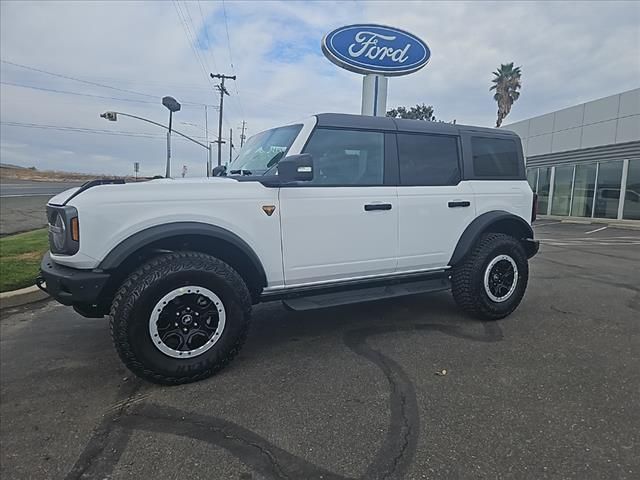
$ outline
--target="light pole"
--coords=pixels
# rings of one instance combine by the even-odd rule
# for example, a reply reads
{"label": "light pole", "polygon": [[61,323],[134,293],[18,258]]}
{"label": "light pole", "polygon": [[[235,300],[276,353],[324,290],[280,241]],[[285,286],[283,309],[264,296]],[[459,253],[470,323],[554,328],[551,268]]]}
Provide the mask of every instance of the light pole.
{"label": "light pole", "polygon": [[[121,112],[112,111],[108,111],[101,114],[100,113],[100,117],[110,121],[117,121],[118,115],[132,118],[149,123],[168,130],[168,135],[169,133],[169,127],[160,123],[138,116]],[[171,129],[170,131],[194,143],[195,143],[209,151],[209,158],[211,155],[212,147],[211,142],[208,146],[174,129]]]}
{"label": "light pole", "polygon": [[180,103],[174,98],[169,96],[165,96],[162,100],[162,104],[169,110],[169,123],[167,135],[167,155],[166,170],[165,177],[168,178],[171,176],[170,162],[171,156],[171,142],[172,120],[172,116],[174,112],[180,111],[181,107]]}

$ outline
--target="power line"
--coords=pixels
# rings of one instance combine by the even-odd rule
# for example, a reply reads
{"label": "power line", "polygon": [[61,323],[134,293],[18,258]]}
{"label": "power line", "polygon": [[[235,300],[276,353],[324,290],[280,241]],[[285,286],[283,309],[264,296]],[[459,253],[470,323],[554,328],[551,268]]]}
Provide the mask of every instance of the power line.
{"label": "power line", "polygon": [[222,0],[223,14],[225,22],[225,26],[227,41],[229,55],[230,63],[232,70],[236,70],[235,69],[233,62],[232,54],[231,49],[230,38],[229,33],[227,16],[225,2],[226,1]]}
{"label": "power line", "polygon": [[[31,128],[47,130],[52,130],[77,133],[84,133],[117,136],[123,136],[139,138],[162,139],[166,139],[166,135],[140,132],[116,130],[107,130],[83,127],[56,125],[29,123],[5,121],[0,121],[0,125],[10,127]],[[203,136],[192,136],[197,139],[204,139]],[[176,137],[176,139],[180,140],[189,141],[180,137]]]}
{"label": "power line", "polygon": [[[139,100],[90,94],[52,89],[24,84],[1,81],[1,84],[52,92],[55,93],[67,94],[79,96],[91,97],[137,103],[156,104],[161,97],[159,96],[129,90],[89,81],[56,73],[25,65],[18,64],[4,60],[0,60],[1,62],[37,72],[78,82],[100,87],[144,96],[156,99],[156,101]],[[203,106],[207,104],[195,102],[183,101],[183,105]],[[213,108],[218,108],[214,105],[206,105]]]}
{"label": "power line", "polygon": [[[225,26],[229,56],[230,64],[232,71],[234,75],[236,74],[233,59],[230,39],[228,25],[228,21],[227,17],[225,1],[222,0],[223,14],[225,22]],[[238,103],[240,107],[240,110],[243,120],[245,116],[244,113],[244,109],[241,101],[237,83],[237,80],[235,83],[235,87]]]}
{"label": "power line", "polygon": [[207,51],[212,61],[215,71],[218,70],[213,53],[211,46],[210,38],[208,34],[208,30],[207,25],[205,21],[202,9],[200,0],[197,1],[204,32],[207,43]]}
{"label": "power line", "polygon": [[66,91],[47,88],[17,83],[1,81],[0,84],[43,91],[55,93],[72,95],[79,96],[114,100],[128,102],[140,103],[149,104],[156,104],[159,102],[155,102],[144,100],[128,99],[115,97],[87,94],[76,92]]}
{"label": "power line", "polygon": [[0,121],[0,125],[13,127],[32,128],[50,130],[67,131],[77,133],[89,133],[109,135],[118,135],[143,138],[156,138],[161,139],[166,137],[163,135],[151,134],[142,132],[120,131],[106,130],[81,127],[54,125],[40,124],[30,123],[14,122]]}
{"label": "power line", "polygon": [[[195,44],[194,39],[197,41],[197,34],[192,32],[188,24],[186,16],[185,16],[179,3],[177,0],[173,0],[173,4],[177,14],[190,47],[194,56],[209,84],[213,86],[207,74],[207,69],[203,60],[199,53]],[[191,21],[192,25],[194,23]],[[194,28],[195,31],[195,25]]]}
{"label": "power line", "polygon": [[207,63],[199,53],[196,45],[197,39],[197,32],[188,8],[187,4],[185,4],[185,8],[189,17],[193,30],[193,32],[189,26],[187,19],[182,10],[178,0],[173,0],[174,7],[181,23],[186,37],[192,51],[197,62],[200,66],[210,86],[215,87],[215,86],[210,79],[205,64]]}
{"label": "power line", "polygon": [[95,82],[93,82],[77,78],[48,71],[33,67],[12,62],[4,60],[0,60],[3,63],[38,72],[57,77],[75,81],[91,85],[100,87],[119,91],[154,98],[158,98],[157,96],[145,93],[115,87]]}

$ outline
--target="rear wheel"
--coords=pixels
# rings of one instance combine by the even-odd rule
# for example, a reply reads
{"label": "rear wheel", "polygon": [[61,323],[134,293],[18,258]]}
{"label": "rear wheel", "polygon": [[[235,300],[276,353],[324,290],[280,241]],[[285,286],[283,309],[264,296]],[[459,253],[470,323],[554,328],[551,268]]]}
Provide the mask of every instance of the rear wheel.
{"label": "rear wheel", "polygon": [[126,280],[116,295],[111,308],[111,330],[114,343],[120,357],[127,367],[138,376],[159,384],[182,384],[206,378],[224,367],[240,350],[248,331],[251,304],[249,292],[241,277],[228,265],[215,257],[195,252],[177,252],[156,257],[141,267]]}
{"label": "rear wheel", "polygon": [[490,233],[482,236],[471,252],[466,256],[462,263],[454,268],[452,276],[452,290],[454,298],[459,306],[472,315],[485,320],[494,320],[506,317],[515,310],[523,298],[528,280],[528,261],[523,248],[518,240],[508,235],[496,233]]}

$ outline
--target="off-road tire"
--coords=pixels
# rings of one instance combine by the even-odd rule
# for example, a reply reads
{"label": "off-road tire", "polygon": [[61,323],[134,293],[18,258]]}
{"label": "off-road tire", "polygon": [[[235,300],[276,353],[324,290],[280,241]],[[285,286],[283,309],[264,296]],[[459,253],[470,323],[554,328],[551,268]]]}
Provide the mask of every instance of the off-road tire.
{"label": "off-road tire", "polygon": [[[175,252],[155,257],[132,273],[123,283],[114,297],[110,313],[110,326],[113,342],[122,361],[137,376],[158,384],[174,385],[198,381],[213,375],[228,364],[239,352],[247,336],[250,321],[251,305],[250,294],[244,281],[234,269],[224,262],[212,256],[196,252]],[[171,358],[156,348],[149,332],[149,318],[156,302],[168,292],[180,286],[197,284],[212,291],[220,298],[226,311],[226,323],[219,339],[209,350],[194,358]]]}
{"label": "off-road tire", "polygon": [[[499,233],[489,233],[482,236],[467,256],[453,270],[451,279],[453,296],[457,304],[466,312],[473,316],[482,320],[497,320],[505,317],[512,313],[520,303],[524,295],[528,280],[528,263],[526,253],[518,240],[508,235]],[[499,255],[507,255],[515,261],[518,271],[518,280],[515,289],[509,298],[502,302],[494,302],[485,291],[484,276],[488,265]]]}

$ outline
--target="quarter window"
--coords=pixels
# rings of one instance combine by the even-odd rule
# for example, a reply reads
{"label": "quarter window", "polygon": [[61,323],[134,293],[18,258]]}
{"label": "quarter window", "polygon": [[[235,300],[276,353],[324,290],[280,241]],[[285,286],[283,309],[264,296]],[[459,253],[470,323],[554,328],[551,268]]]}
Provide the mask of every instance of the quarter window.
{"label": "quarter window", "polygon": [[511,178],[520,176],[521,167],[516,142],[510,139],[472,137],[471,141],[473,154],[473,166],[475,175],[481,177],[502,178]]}
{"label": "quarter window", "polygon": [[452,136],[416,134],[397,134],[400,171],[400,184],[408,186],[423,186],[456,185],[460,179],[460,172],[458,154],[458,145],[457,138]]}
{"label": "quarter window", "polygon": [[316,185],[382,185],[384,178],[384,133],[377,132],[331,129],[320,128],[314,131],[305,149],[305,153],[311,153],[314,163],[314,179],[308,183]]}

